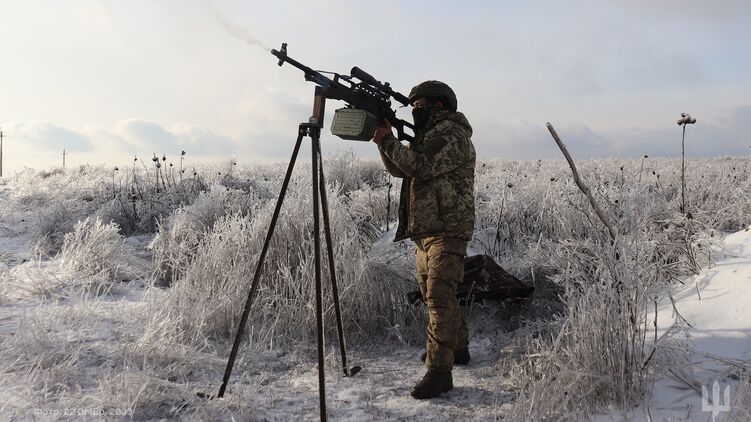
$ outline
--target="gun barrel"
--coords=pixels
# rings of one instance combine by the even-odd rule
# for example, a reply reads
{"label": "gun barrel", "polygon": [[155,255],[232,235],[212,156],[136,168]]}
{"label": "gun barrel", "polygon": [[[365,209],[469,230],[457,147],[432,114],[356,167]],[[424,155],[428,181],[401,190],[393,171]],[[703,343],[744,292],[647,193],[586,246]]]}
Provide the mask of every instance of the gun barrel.
{"label": "gun barrel", "polygon": [[273,48],[270,53],[279,59],[279,63],[280,67],[284,62],[286,62],[303,71],[305,75],[306,80],[310,80],[323,87],[330,87],[335,83],[330,79],[318,72],[289,57],[286,51],[286,42],[282,46],[281,52]]}

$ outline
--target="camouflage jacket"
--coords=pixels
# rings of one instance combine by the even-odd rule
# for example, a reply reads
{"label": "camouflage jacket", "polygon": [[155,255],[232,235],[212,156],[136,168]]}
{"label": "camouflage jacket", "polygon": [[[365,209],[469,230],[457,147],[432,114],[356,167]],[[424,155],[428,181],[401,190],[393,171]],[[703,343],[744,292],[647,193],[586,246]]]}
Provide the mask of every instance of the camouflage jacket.
{"label": "camouflage jacket", "polygon": [[474,170],[476,159],[475,149],[471,141],[472,128],[463,114],[458,112],[440,111],[432,115],[424,131],[418,135],[409,147],[403,145],[392,135],[386,136],[378,146],[386,170],[394,176],[403,178],[399,209],[399,222],[394,242],[407,238],[417,239],[432,236],[446,236],[472,240],[475,216],[474,195]]}

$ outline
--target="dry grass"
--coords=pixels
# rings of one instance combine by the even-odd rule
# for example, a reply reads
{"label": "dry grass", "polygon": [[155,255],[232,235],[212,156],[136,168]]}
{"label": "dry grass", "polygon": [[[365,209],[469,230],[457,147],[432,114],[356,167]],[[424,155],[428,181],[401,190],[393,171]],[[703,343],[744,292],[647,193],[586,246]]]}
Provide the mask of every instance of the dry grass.
{"label": "dry grass", "polygon": [[[617,228],[617,240],[611,243],[581,195],[572,190],[571,183],[552,176],[544,194],[520,190],[524,205],[514,206],[514,193],[507,191],[501,196],[498,221],[503,221],[508,228],[499,227],[495,238],[484,244],[512,251],[518,247],[526,248],[535,239],[538,247],[529,265],[553,273],[552,279],[565,290],[563,301],[566,308],[564,315],[534,330],[520,332],[523,353],[518,364],[502,362],[501,367],[510,372],[514,381],[511,386],[520,395],[512,414],[518,420],[567,419],[586,417],[611,405],[626,409],[642,401],[647,378],[675,364],[677,350],[657,342],[657,360],[645,348],[647,306],[676,280],[696,272],[711,261],[710,249],[718,242],[711,225],[736,227],[737,222],[747,223],[749,219],[735,220],[737,213],[748,211],[751,203],[740,198],[729,204],[708,201],[718,186],[693,186],[694,190],[709,192],[691,203],[692,219],[676,213],[680,196],[670,182],[667,191],[651,186],[647,180],[640,184],[624,171],[621,175],[592,170],[586,162],[597,200],[606,207]],[[734,197],[749,189],[748,171],[739,186],[726,186],[720,195]],[[714,168],[701,176],[724,186],[725,175]],[[730,164],[748,168],[748,161],[734,161]],[[725,224],[718,224],[717,214],[725,214]],[[580,214],[569,219],[571,210]],[[487,208],[480,213],[489,217]]]}
{"label": "dry grass", "polygon": [[124,244],[124,239],[119,233],[119,227],[113,223],[104,224],[100,219],[90,220],[88,218],[75,224],[73,232],[66,234],[61,252],[59,257],[62,270],[76,273],[85,279],[104,279],[108,281],[119,281],[131,279],[138,270],[138,265],[133,258],[135,252]]}
{"label": "dry grass", "polygon": [[154,251],[154,260],[157,268],[156,279],[169,284],[183,277],[186,270],[198,251],[201,244],[212,230],[218,220],[229,215],[248,216],[258,204],[258,198],[241,191],[227,188],[221,185],[213,185],[210,190],[201,192],[192,204],[179,208],[167,218],[158,223],[158,233],[151,246]]}
{"label": "dry grass", "polygon": [[[185,256],[185,262],[169,293],[163,317],[170,321],[164,327],[173,327],[184,344],[204,344],[212,339],[231,338],[244,305],[256,265],[256,261],[271,218],[273,203],[267,203],[254,217],[240,213],[225,216],[214,222],[213,227],[192,241],[163,243],[161,256]],[[276,228],[248,328],[248,333],[252,343],[264,348],[284,347],[299,342],[305,345],[314,337],[314,306],[313,265],[312,206],[308,186],[302,183],[292,184]],[[349,338],[381,337],[395,327],[413,324],[415,319],[405,298],[412,280],[399,274],[398,267],[367,258],[359,230],[360,224],[348,211],[338,191],[333,188],[328,192],[334,253],[337,265],[337,278],[343,312],[343,321]],[[326,318],[333,322],[333,309],[330,289],[325,288]],[[323,265],[324,281],[328,287],[328,266]],[[184,248],[176,251],[169,248]]]}

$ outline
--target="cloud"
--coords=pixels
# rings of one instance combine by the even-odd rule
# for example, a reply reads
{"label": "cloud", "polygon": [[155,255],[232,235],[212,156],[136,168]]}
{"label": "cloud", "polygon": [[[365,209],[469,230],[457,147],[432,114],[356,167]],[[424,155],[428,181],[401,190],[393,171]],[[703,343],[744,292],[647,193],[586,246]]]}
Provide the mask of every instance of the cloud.
{"label": "cloud", "polygon": [[195,154],[215,156],[231,154],[237,152],[237,145],[230,137],[218,134],[208,129],[190,125],[177,125],[172,133],[177,137],[178,146],[183,150],[188,150]]}
{"label": "cloud", "polygon": [[22,145],[29,150],[62,151],[61,150],[82,152],[94,150],[94,146],[90,138],[83,134],[77,132],[45,121],[30,121],[28,122],[8,122],[3,124],[5,136]]}
{"label": "cloud", "polygon": [[745,21],[749,13],[751,13],[751,4],[746,0],[724,0],[716,1],[694,0],[662,0],[658,1],[648,0],[622,0],[620,3],[632,10],[640,15],[647,13],[654,14],[665,14],[672,17],[682,18],[686,17],[718,25],[723,25],[723,20],[740,20]]}
{"label": "cloud", "polygon": [[[561,122],[552,122],[574,159],[606,158],[611,157],[637,158],[645,154],[652,156],[681,156],[681,128],[670,121],[663,127],[650,128],[630,127],[595,127],[580,123]],[[490,157],[504,159],[561,159],[562,155],[543,122],[533,122],[521,119],[502,122],[489,122],[482,120],[475,124],[473,139],[478,157]],[[697,124],[687,128],[686,139],[686,155],[692,157],[706,157],[750,154],[751,139],[746,133],[745,122],[751,121],[751,106],[740,106],[734,108],[716,123],[702,120],[701,115]],[[269,130],[242,135],[239,149],[243,154],[275,160],[287,160],[294,146],[294,135],[288,131],[273,131]],[[376,157],[377,153],[372,143],[348,142],[331,135],[328,124],[322,134],[322,150],[325,154],[342,149],[351,149],[359,156]],[[305,159],[309,156],[309,143],[306,139],[299,155]],[[325,122],[330,122],[332,118],[328,114]]]}
{"label": "cloud", "polygon": [[[701,121],[700,117],[695,125],[689,125],[686,129],[685,148],[687,156],[696,157],[705,157],[749,154],[751,142],[744,126],[745,122],[751,121],[751,106],[741,106],[733,109],[728,118],[724,119],[718,124]],[[670,127],[645,130],[636,128],[615,130],[609,131],[608,136],[614,140],[614,145],[617,149],[616,155],[637,156],[641,153],[659,156],[677,156],[681,154],[682,128],[677,125]]]}
{"label": "cloud", "polygon": [[674,86],[678,85],[687,86],[703,81],[702,69],[696,58],[686,54],[671,53],[645,48],[636,48],[628,55],[629,60],[623,65],[622,79],[632,78],[632,85],[647,88],[654,88]]}
{"label": "cloud", "polygon": [[122,137],[128,146],[137,148],[143,150],[160,151],[173,150],[178,147],[177,137],[172,133],[164,129],[160,124],[148,121],[132,119],[120,120],[115,126],[115,132]]}
{"label": "cloud", "polygon": [[[86,152],[92,157],[101,157],[102,162],[116,164],[125,157],[136,155],[166,154],[173,156],[184,150],[197,161],[221,158],[238,157],[245,161],[283,161],[289,159],[294,146],[297,126],[293,118],[306,115],[303,110],[285,114],[279,106],[270,116],[288,121],[283,130],[272,125],[258,125],[252,130],[228,136],[197,125],[181,124],[168,128],[156,122],[146,120],[130,119],[120,121],[111,129],[88,126],[81,132],[46,122],[7,122],[2,125],[9,141],[6,147],[15,148],[18,153],[31,157],[42,152],[53,162],[57,162],[58,152],[65,148],[68,152]],[[602,127],[559,121],[553,122],[563,141],[575,159],[603,158],[609,157],[676,156],[681,155],[681,128],[671,122],[662,127],[647,128],[633,127]],[[516,119],[502,122],[482,120],[475,124],[473,140],[479,157],[495,157],[503,159],[555,159],[563,158],[543,122]],[[734,155],[748,155],[751,151],[751,138],[747,133],[746,122],[751,121],[751,105],[735,107],[714,122],[699,115],[697,124],[688,127],[686,134],[686,155],[692,157],[704,157]],[[377,157],[372,143],[348,142],[331,135],[328,123],[322,134],[322,150],[325,155],[341,149],[351,149],[360,157]],[[309,158],[309,140],[305,139],[300,154],[301,159]],[[291,99],[284,107],[299,109],[301,104]],[[333,107],[327,111],[326,123],[332,122]]]}
{"label": "cloud", "polygon": [[[570,153],[576,159],[618,157],[635,158],[646,154],[652,156],[681,156],[681,146],[682,128],[674,124],[666,127],[646,129],[631,127],[596,130],[586,125],[576,125],[556,124],[556,129]],[[478,155],[508,159],[563,158],[544,124],[540,124],[523,121],[516,121],[508,123],[478,126],[473,137]],[[750,153],[751,139],[747,132],[746,122],[751,121],[751,106],[738,106],[733,109],[726,118],[717,123],[703,122],[700,116],[697,123],[686,128],[686,155],[690,157],[708,157],[734,155],[746,155]]]}
{"label": "cloud", "polygon": [[120,135],[116,133],[93,125],[89,125],[84,128],[83,133],[93,142],[95,150],[108,151],[123,151],[126,144],[125,139]]}
{"label": "cloud", "polygon": [[[512,122],[477,126],[473,138],[478,157],[496,157],[502,159],[531,159],[542,158],[546,159],[561,158],[560,153],[545,125],[521,120],[517,120]],[[582,158],[591,158],[597,156],[597,152],[601,152],[608,149],[607,141],[602,134],[597,133],[585,125],[566,125],[556,128],[570,152],[575,156]]]}
{"label": "cloud", "polygon": [[237,151],[237,146],[229,136],[221,135],[205,128],[186,124],[179,124],[171,129],[167,129],[158,123],[150,121],[134,119],[120,120],[116,125],[113,132],[97,130],[96,135],[102,146],[108,145],[113,146],[121,151],[136,153],[173,153],[184,150],[192,154],[208,156],[218,156],[230,154]]}
{"label": "cloud", "polygon": [[9,171],[18,170],[25,164],[40,168],[61,163],[60,153],[65,149],[69,164],[88,162],[121,165],[124,161],[132,159],[133,155],[142,156],[160,155],[177,156],[183,150],[196,160],[208,161],[237,155],[241,147],[231,137],[217,133],[209,129],[193,125],[179,124],[169,130],[158,123],[144,120],[130,119],[120,121],[111,129],[90,125],[81,130],[77,130],[60,126],[46,121],[6,122],[0,124],[4,133],[4,165]]}

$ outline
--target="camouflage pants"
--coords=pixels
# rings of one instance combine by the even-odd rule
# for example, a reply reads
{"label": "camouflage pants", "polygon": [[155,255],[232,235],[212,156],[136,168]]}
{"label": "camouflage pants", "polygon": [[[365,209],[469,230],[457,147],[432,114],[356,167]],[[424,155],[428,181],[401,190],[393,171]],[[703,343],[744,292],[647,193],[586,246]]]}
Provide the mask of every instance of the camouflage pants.
{"label": "camouflage pants", "polygon": [[468,346],[468,333],[466,321],[461,313],[456,296],[457,285],[463,278],[467,241],[445,237],[429,237],[416,240],[416,264],[418,281],[423,298],[428,305],[429,319],[427,330],[426,359],[425,364],[428,369],[452,370],[454,350]]}

